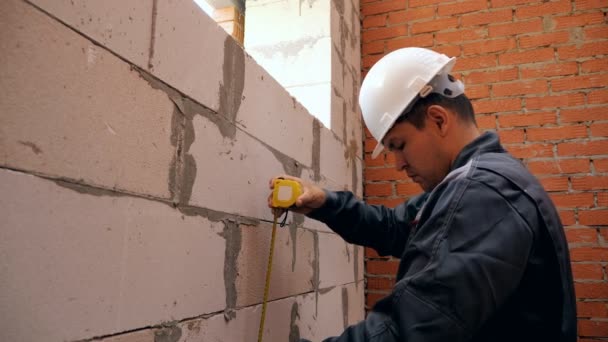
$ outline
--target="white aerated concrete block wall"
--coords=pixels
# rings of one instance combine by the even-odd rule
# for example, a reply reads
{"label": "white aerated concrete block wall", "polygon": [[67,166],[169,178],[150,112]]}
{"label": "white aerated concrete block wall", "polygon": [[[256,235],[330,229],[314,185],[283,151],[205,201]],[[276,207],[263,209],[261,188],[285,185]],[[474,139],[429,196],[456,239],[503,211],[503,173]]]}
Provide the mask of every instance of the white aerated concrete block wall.
{"label": "white aerated concrete block wall", "polygon": [[[0,227],[0,341],[88,341],[120,342],[253,341],[257,336],[270,238],[272,216],[266,205],[269,178],[278,174],[295,175],[333,189],[351,189],[361,194],[361,126],[355,114],[344,123],[348,135],[326,129],[193,2],[185,0],[116,1],[54,0],[3,0],[0,6]],[[299,215],[290,215],[286,226],[278,230],[264,341],[295,341],[300,337],[316,340],[341,333],[345,326],[363,320],[363,249],[347,244],[323,225]]]}

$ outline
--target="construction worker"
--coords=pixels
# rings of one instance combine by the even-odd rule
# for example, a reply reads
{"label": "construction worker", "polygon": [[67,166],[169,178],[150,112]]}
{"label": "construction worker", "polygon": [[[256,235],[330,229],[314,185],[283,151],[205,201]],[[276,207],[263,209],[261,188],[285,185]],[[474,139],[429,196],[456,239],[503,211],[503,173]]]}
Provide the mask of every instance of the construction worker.
{"label": "construction worker", "polygon": [[348,242],[372,248],[380,254],[401,258],[392,293],[376,303],[364,321],[349,327],[339,337],[326,338],[325,342],[368,341],[553,341],[576,341],[576,309],[568,247],[558,213],[544,189],[519,161],[505,151],[494,132],[479,133],[470,101],[464,94],[464,85],[449,74],[456,59],[423,48],[404,48],[388,54],[372,67],[362,84],[359,102],[366,126],[378,143],[371,157],[375,157],[385,148],[394,155],[396,170],[404,172],[425,191],[393,209],[363,203],[348,191],[330,191],[296,178],[302,185],[303,193],[297,200],[294,211],[323,222]]}

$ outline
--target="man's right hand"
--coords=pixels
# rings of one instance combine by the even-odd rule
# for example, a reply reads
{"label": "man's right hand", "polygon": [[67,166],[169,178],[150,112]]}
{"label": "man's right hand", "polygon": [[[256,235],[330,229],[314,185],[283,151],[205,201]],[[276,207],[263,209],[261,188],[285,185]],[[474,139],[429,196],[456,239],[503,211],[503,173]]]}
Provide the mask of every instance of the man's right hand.
{"label": "man's right hand", "polygon": [[322,206],[325,204],[326,198],[325,191],[321,188],[311,183],[304,181],[299,178],[286,175],[282,175],[273,178],[270,180],[269,185],[271,192],[268,198],[268,206],[274,210],[278,209],[272,207],[272,191],[274,188],[274,183],[276,179],[287,179],[297,181],[302,186],[302,194],[297,199],[294,207],[288,209],[296,213],[305,214],[305,215]]}

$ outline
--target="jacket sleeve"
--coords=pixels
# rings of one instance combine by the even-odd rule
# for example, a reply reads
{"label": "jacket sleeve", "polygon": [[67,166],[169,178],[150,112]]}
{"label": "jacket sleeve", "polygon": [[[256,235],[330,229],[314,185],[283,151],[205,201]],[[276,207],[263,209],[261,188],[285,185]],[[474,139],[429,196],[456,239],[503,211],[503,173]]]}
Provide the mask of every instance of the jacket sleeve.
{"label": "jacket sleeve", "polygon": [[423,341],[428,342],[451,341],[469,341],[501,306],[517,287],[522,277],[534,240],[532,229],[511,205],[496,191],[480,183],[470,180],[460,180],[453,183],[468,182],[457,187],[451,183],[445,193],[451,200],[435,204],[427,221],[418,228],[416,235],[427,236],[427,229],[437,232],[430,241],[420,241],[414,237],[419,244],[430,243],[431,253],[406,250],[407,258],[429,260],[418,271],[408,273],[394,286],[392,293],[377,303],[373,310],[374,322],[370,321],[371,315],[364,321],[348,328],[340,337],[326,338],[325,342],[400,341]]}
{"label": "jacket sleeve", "polygon": [[400,258],[409,235],[411,224],[428,194],[423,194],[415,197],[393,209],[377,205],[369,205],[357,199],[353,193],[345,191],[334,192],[326,190],[326,202],[324,206],[307,215],[326,224],[347,242],[373,248],[381,255],[390,255]]}

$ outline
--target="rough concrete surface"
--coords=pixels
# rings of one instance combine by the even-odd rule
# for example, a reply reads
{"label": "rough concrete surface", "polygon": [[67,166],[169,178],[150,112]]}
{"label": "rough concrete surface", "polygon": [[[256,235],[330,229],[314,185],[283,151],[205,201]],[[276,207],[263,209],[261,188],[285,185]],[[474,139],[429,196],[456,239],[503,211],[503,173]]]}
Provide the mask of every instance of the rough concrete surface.
{"label": "rough concrete surface", "polygon": [[220,310],[225,307],[223,274],[225,241],[219,234],[222,230],[222,223],[213,223],[197,216],[186,216],[164,203],[124,196],[114,197],[96,193],[86,194],[38,177],[5,170],[0,170],[0,193],[13,195],[0,197],[0,266],[3,275],[0,279],[0,316],[5,317],[0,324],[0,341],[12,341],[71,340],[114,333]]}
{"label": "rough concrete surface", "polygon": [[29,0],[34,4],[58,19],[119,55],[142,68],[147,68],[151,39],[153,1],[125,0],[88,1],[83,0]]}
{"label": "rough concrete surface", "polygon": [[109,189],[116,189],[163,198],[170,198],[168,185],[169,169],[175,150],[170,143],[173,102],[149,86],[128,64],[27,4],[18,0],[7,0],[0,3],[0,75],[0,136],[4,137],[0,150],[0,165],[36,172],[55,177],[69,179]]}

